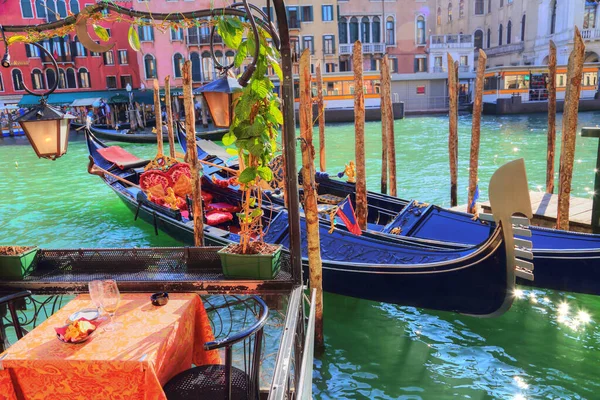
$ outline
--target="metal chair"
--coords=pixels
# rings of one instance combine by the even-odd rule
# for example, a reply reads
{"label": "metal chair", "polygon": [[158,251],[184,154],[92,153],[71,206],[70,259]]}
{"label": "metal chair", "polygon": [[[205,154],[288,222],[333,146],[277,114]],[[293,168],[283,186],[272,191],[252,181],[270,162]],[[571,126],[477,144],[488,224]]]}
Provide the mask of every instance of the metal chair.
{"label": "metal chair", "polygon": [[[256,322],[246,329],[221,340],[217,340],[203,344],[205,350],[211,350],[225,348],[225,365],[203,365],[181,372],[166,383],[163,389],[168,400],[208,399],[247,400],[257,400],[259,396],[259,375],[263,333],[264,326],[267,320],[269,309],[263,300],[255,295],[249,298],[256,302],[258,309]],[[233,366],[233,346],[239,343],[243,348],[243,358],[244,370],[237,368]]]}
{"label": "metal chair", "polygon": [[[29,332],[22,327],[21,322],[17,314],[17,303],[22,302],[21,300],[31,296],[31,291],[23,291],[21,292],[1,297],[0,298],[0,352],[4,351],[10,346],[10,342],[8,341],[7,328],[11,327],[14,329],[17,339],[20,339]],[[10,315],[10,319],[7,313],[7,309]]]}

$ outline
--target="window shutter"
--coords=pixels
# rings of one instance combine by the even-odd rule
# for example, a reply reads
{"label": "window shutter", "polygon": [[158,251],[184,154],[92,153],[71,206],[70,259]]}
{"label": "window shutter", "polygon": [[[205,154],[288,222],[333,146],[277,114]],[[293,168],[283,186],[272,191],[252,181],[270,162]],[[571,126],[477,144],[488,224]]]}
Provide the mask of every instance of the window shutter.
{"label": "window shutter", "polygon": [[70,41],[72,42],[69,42],[70,49],[70,53],[72,57],[75,57],[77,55],[77,51],[76,42],[74,41]]}
{"label": "window shutter", "polygon": [[424,72],[427,72],[428,68],[427,61],[428,63],[428,59],[426,58],[424,58]]}
{"label": "window shutter", "polygon": [[25,47],[26,57],[30,58],[32,56],[31,53],[31,49],[29,44],[24,44]]}
{"label": "window shutter", "polygon": [[418,60],[416,57],[414,60],[414,71],[415,73],[418,72],[419,68],[418,67]]}
{"label": "window shutter", "polygon": [[336,42],[335,37],[334,35],[330,36],[332,37],[332,49],[334,55],[336,51]]}

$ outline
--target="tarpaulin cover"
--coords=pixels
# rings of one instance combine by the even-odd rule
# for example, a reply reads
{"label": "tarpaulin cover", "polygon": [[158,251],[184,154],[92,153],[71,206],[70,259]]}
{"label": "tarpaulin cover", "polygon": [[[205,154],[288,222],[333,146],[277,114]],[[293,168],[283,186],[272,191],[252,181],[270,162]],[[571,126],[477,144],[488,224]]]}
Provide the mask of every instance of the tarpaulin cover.
{"label": "tarpaulin cover", "polygon": [[118,146],[110,146],[110,147],[99,149],[98,152],[107,160],[117,165],[120,169],[131,168],[144,165],[149,161],[143,160],[128,152],[124,149]]}

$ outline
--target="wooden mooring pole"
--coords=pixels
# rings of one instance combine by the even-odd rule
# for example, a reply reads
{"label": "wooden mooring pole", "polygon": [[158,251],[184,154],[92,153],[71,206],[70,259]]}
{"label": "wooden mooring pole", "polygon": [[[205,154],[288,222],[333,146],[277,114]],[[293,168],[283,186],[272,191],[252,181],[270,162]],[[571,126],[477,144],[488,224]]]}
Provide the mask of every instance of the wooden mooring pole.
{"label": "wooden mooring pole", "polygon": [[203,246],[204,241],[203,232],[203,214],[201,192],[201,184],[195,130],[195,111],[192,91],[191,66],[191,60],[185,60],[183,68],[183,90],[187,145],[186,160],[189,164],[191,169],[192,183],[193,222],[194,224],[194,242],[195,246]]}
{"label": "wooden mooring pole", "polygon": [[389,187],[390,195],[396,197],[397,195],[396,160],[395,135],[394,124],[394,115],[393,104],[391,98],[391,77],[388,63],[386,63],[388,72],[387,75],[387,83],[389,95],[388,108],[389,110],[387,114],[388,121],[387,124],[388,132],[386,136],[387,138],[387,145],[388,155],[387,157],[388,163]]}
{"label": "wooden mooring pole", "polygon": [[306,218],[310,285],[310,289],[317,289],[316,304],[315,337],[317,345],[322,347],[324,343],[323,326],[322,262],[320,248],[319,222],[316,191],[314,162],[315,152],[313,144],[313,122],[310,65],[310,50],[305,48],[300,59],[300,104],[299,111],[302,160],[302,175],[304,195],[304,211]]}
{"label": "wooden mooring pole", "polygon": [[164,155],[163,145],[162,122],[161,106],[160,99],[159,84],[157,79],[153,79],[154,99],[154,103],[156,126],[155,125],[157,140],[157,155]]}
{"label": "wooden mooring pole", "polygon": [[168,74],[165,78],[165,102],[167,121],[168,137],[169,141],[170,153],[170,157],[175,158],[175,146],[173,126],[173,116],[171,103],[170,86],[170,77]]}
{"label": "wooden mooring pole", "polygon": [[450,187],[451,207],[455,207],[458,205],[457,190],[458,156],[458,78],[457,65],[450,53],[447,54],[448,70],[448,84],[449,106],[449,152],[450,174]]}
{"label": "wooden mooring pole", "polygon": [[362,230],[365,230],[367,226],[367,204],[366,181],[365,143],[364,138],[365,112],[363,82],[363,62],[362,45],[360,41],[355,41],[353,48],[354,91],[355,132],[355,147],[356,169],[356,211],[357,223]]}
{"label": "wooden mooring pole", "polygon": [[317,93],[317,110],[318,114],[319,136],[319,159],[320,171],[325,173],[326,169],[326,163],[325,140],[325,117],[324,110],[323,87],[323,83],[320,62],[316,67]]}
{"label": "wooden mooring pole", "polygon": [[484,77],[487,57],[484,51],[479,48],[479,57],[476,75],[476,82],[474,103],[473,107],[472,128],[472,133],[470,155],[469,182],[467,212],[474,213],[476,209],[474,199],[477,186],[478,170],[478,162],[480,143],[481,116],[483,107],[482,100]]}
{"label": "wooden mooring pole", "polygon": [[389,111],[388,102],[390,98],[390,94],[388,91],[388,87],[386,84],[386,75],[389,81],[389,71],[386,67],[388,60],[386,53],[381,64],[381,76],[380,105],[381,117],[382,139],[382,160],[381,183],[381,193],[387,194],[388,172],[388,139],[387,135],[389,134],[388,123],[389,122],[388,115]]}
{"label": "wooden mooring pole", "polygon": [[564,105],[559,175],[558,205],[557,216],[557,229],[569,230],[569,215],[571,184],[573,168],[578,117],[578,111],[585,53],[585,46],[579,29],[575,26],[574,43],[574,48],[570,55],[567,70],[567,82]]}
{"label": "wooden mooring pole", "polygon": [[556,135],[556,77],[557,51],[555,43],[550,39],[549,48],[549,61],[548,68],[549,72],[548,77],[548,121],[547,156],[546,193],[552,194],[554,191],[554,171],[555,157]]}

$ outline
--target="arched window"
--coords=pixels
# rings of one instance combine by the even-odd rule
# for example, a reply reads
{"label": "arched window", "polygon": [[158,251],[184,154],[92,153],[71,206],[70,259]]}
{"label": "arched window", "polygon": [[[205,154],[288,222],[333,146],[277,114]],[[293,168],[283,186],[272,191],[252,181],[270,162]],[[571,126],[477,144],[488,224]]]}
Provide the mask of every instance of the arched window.
{"label": "arched window", "polygon": [[370,43],[370,22],[368,17],[363,17],[361,21],[361,39],[362,43]]}
{"label": "arched window", "polygon": [[355,16],[350,19],[349,29],[350,43],[353,43],[359,40],[359,31],[358,20]]}
{"label": "arched window", "polygon": [[63,69],[59,69],[59,77],[58,88],[61,89],[65,89],[67,86],[65,71]]}
{"label": "arched window", "polygon": [[394,45],[395,43],[395,25],[393,17],[388,17],[386,21],[386,44],[389,45]]}
{"label": "arched window", "polygon": [[422,15],[417,17],[416,28],[416,35],[417,43],[418,45],[422,45],[426,44],[426,32],[425,19]]}
{"label": "arched window", "polygon": [[20,2],[22,17],[25,18],[33,18],[33,10],[31,2],[31,0],[21,0]]}
{"label": "arched window", "polygon": [[31,73],[32,85],[34,90],[46,89],[45,84],[44,78],[42,72],[38,69],[34,69]]}
{"label": "arched window", "polygon": [[218,50],[216,50],[214,54],[217,61],[222,65],[224,65],[224,60],[222,51]]}
{"label": "arched window", "polygon": [[79,86],[81,88],[90,88],[90,76],[88,70],[85,68],[81,68],[78,70]]}
{"label": "arched window", "polygon": [[195,82],[201,82],[202,80],[201,66],[200,57],[198,53],[196,52],[192,52],[190,56],[191,63],[192,81]]}
{"label": "arched window", "polygon": [[448,4],[448,22],[452,22],[452,4],[450,1]]}
{"label": "arched window", "polygon": [[524,42],[525,40],[526,22],[526,15],[524,15],[522,16],[521,29],[521,41]]}
{"label": "arched window", "polygon": [[597,2],[588,0],[585,4],[583,24],[583,29],[595,29],[596,27]]}
{"label": "arched window", "polygon": [[46,8],[45,1],[43,0],[34,0],[35,7],[36,11],[37,18],[46,18]]}
{"label": "arched window", "polygon": [[13,87],[15,91],[20,91],[24,90],[23,83],[23,79],[22,72],[18,69],[13,69],[12,73]]}
{"label": "arched window", "polygon": [[62,18],[66,18],[67,16],[67,11],[66,4],[65,0],[57,0],[57,9],[58,15]]}
{"label": "arched window", "polygon": [[479,29],[474,32],[474,46],[476,49],[480,49],[483,48],[483,31]]}
{"label": "arched window", "polygon": [[79,5],[78,0],[70,0],[70,7],[71,13],[76,14],[80,12],[80,8]]}
{"label": "arched window", "polygon": [[381,41],[381,27],[380,18],[376,16],[372,19],[371,29],[372,31],[372,43],[380,43]]}
{"label": "arched window", "polygon": [[503,42],[503,26],[501,23],[499,26],[499,30],[498,45],[501,46],[502,46]]}
{"label": "arched window", "polygon": [[[483,15],[484,13],[484,0],[475,0],[475,7],[474,14],[477,15]],[[461,0],[461,4],[464,2]]]}
{"label": "arched window", "polygon": [[557,1],[555,0],[553,0],[551,6],[551,13],[550,30],[550,34],[554,34],[555,33],[556,25],[556,19]]}
{"label": "arched window", "polygon": [[348,32],[347,19],[344,17],[340,17],[342,18],[339,18],[338,26],[340,41],[340,43],[345,44],[343,43],[348,43]]}
{"label": "arched window", "polygon": [[173,61],[174,75],[175,78],[180,78],[182,77],[183,57],[180,53],[175,53],[173,57]]}
{"label": "arched window", "polygon": [[210,81],[214,79],[215,78],[214,63],[211,54],[207,51],[206,51],[201,54],[202,60],[203,80],[206,81]]}
{"label": "arched window", "polygon": [[157,78],[156,63],[154,56],[147,54],[144,58],[145,79],[150,79]]}
{"label": "arched window", "polygon": [[463,18],[464,16],[464,0],[459,0],[459,18]]}
{"label": "arched window", "polygon": [[[77,88],[77,82],[75,74],[75,70],[72,68],[68,68],[66,72],[66,84],[67,88],[72,89]],[[89,73],[88,75],[88,83],[89,81]],[[81,85],[80,83],[80,87],[82,87]],[[81,82],[81,77],[80,80]]]}
{"label": "arched window", "polygon": [[437,25],[440,26],[441,26],[442,22],[442,11],[441,7],[438,7],[437,12]]}
{"label": "arched window", "polygon": [[507,37],[506,44],[510,44],[511,43],[512,25],[512,21],[509,21],[507,25]]}
{"label": "arched window", "polygon": [[487,33],[487,44],[486,48],[490,48],[491,46],[491,30],[492,29],[488,28]]}
{"label": "arched window", "polygon": [[75,44],[75,56],[82,57],[88,56],[87,55],[87,50],[79,41],[77,36],[75,36],[73,40]]}
{"label": "arched window", "polygon": [[47,0],[46,2],[47,18],[48,22],[53,22],[57,20],[58,18],[56,9],[56,5],[54,0]]}
{"label": "arched window", "polygon": [[46,79],[49,88],[52,88],[53,86],[56,82],[56,75],[54,70],[52,69],[48,69],[45,71],[46,75]]}
{"label": "arched window", "polygon": [[231,65],[234,61],[234,53],[232,50],[228,50],[227,52],[226,50],[225,57],[227,65]]}

